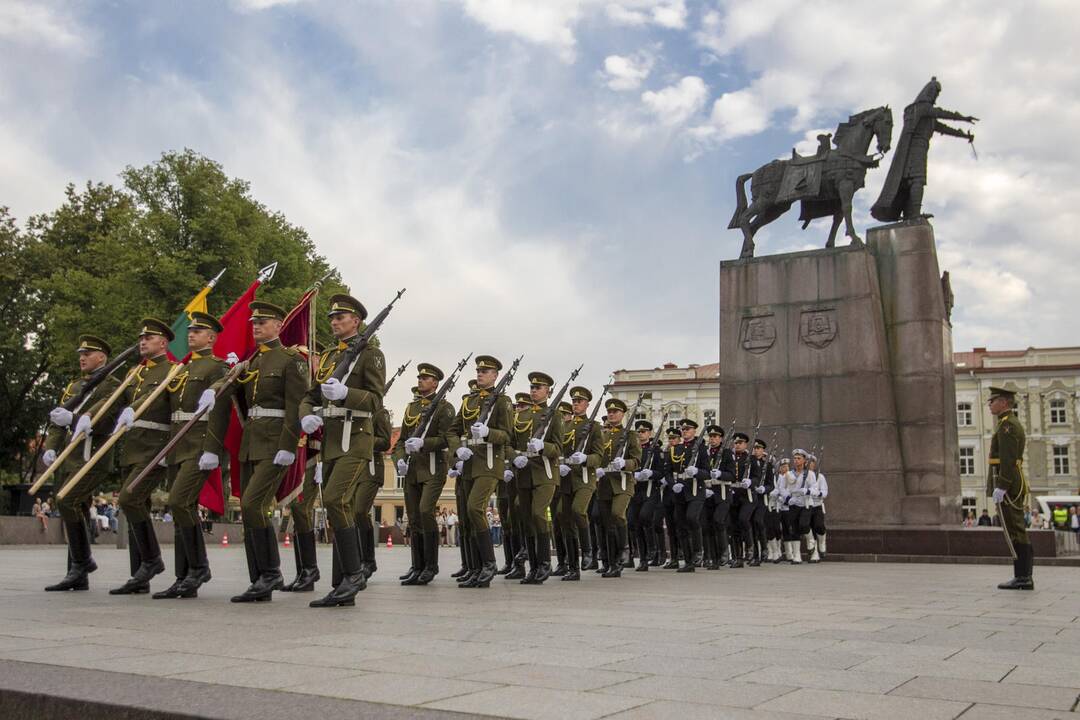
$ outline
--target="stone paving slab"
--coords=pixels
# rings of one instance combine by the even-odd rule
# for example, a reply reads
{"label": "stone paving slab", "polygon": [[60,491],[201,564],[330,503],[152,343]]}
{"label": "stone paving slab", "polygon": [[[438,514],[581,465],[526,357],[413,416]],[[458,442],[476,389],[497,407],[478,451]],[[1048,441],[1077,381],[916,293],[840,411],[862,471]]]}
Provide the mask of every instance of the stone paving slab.
{"label": "stone paving slab", "polygon": [[[408,563],[408,549],[378,550],[379,570],[353,608],[320,611],[306,607],[313,594],[276,594],[273,603],[234,605],[227,600],[246,586],[243,548],[210,548],[214,579],[195,600],[154,601],[147,596],[113,597],[105,591],[127,577],[127,554],[108,547],[94,549],[101,570],[92,575],[90,593],[45,594],[40,589],[63,573],[64,549],[59,547],[0,547],[0,669],[0,708],[42,708],[50,702],[71,702],[84,716],[100,698],[88,685],[117,688],[115,698],[155,719],[193,697],[191,718],[305,717],[307,708],[332,708],[338,717],[433,717],[455,713],[526,718],[735,718],[741,720],[806,720],[810,718],[985,718],[1073,717],[1080,689],[1080,568],[1037,568],[1035,593],[1009,593],[993,589],[1004,573],[996,566],[825,563],[811,567],[776,566],[691,575],[652,570],[607,581],[591,574],[581,582],[529,587],[497,579],[490,591],[460,590],[444,575],[427,588],[402,588],[396,579]],[[446,549],[441,562],[445,571],[455,568],[457,553]],[[330,566],[329,548],[322,547],[319,563]],[[172,579],[162,575],[153,585],[162,588]],[[43,681],[54,671],[61,680]]]}

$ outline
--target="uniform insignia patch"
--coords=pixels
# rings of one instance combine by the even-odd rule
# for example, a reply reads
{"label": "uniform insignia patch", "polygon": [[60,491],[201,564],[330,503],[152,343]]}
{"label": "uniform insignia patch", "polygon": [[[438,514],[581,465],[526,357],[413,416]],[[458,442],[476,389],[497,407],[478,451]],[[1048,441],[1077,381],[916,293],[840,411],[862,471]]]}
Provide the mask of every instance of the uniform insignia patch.
{"label": "uniform insignia patch", "polygon": [[307,363],[299,359],[296,363],[298,371],[301,375],[306,375],[309,371]]}

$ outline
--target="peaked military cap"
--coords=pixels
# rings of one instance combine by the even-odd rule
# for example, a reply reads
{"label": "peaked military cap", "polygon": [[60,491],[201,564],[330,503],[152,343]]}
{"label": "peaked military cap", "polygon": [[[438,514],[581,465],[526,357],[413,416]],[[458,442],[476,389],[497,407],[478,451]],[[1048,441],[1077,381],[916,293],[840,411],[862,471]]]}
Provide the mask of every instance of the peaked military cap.
{"label": "peaked military cap", "polygon": [[417,372],[418,376],[424,376],[431,377],[438,381],[442,381],[444,377],[444,374],[442,370],[430,363],[419,363],[417,366]]}
{"label": "peaked military cap", "polygon": [[502,363],[494,357],[489,355],[478,355],[475,362],[477,369],[494,369],[498,371],[501,371],[503,367]]}
{"label": "peaked military cap", "polygon": [[750,438],[746,433],[742,432],[735,432],[733,435],[733,439],[736,441],[742,441],[749,442]]}
{"label": "peaked military cap", "polygon": [[284,321],[286,314],[285,310],[279,306],[265,301],[253,301],[248,305],[251,312],[250,321],[265,319],[275,319]]}
{"label": "peaked military cap", "polygon": [[571,388],[569,392],[572,400],[583,399],[590,402],[593,400],[593,395],[588,389],[582,386],[576,386]]}
{"label": "peaked military cap", "polygon": [[525,392],[519,392],[514,395],[515,404],[523,404],[532,402],[530,394]]}
{"label": "peaked military cap", "polygon": [[697,429],[699,426],[697,422],[691,419],[685,418],[680,421],[680,427],[684,428],[688,427],[690,428]]}
{"label": "peaked military cap", "polygon": [[198,311],[195,311],[190,314],[190,320],[189,329],[205,329],[210,330],[216,333],[220,333],[223,328],[220,322],[212,315]]}
{"label": "peaked military cap", "polygon": [[647,420],[638,420],[635,426],[637,430],[646,430],[651,431],[653,430],[653,426],[651,422]]}
{"label": "peaked military cap", "polygon": [[725,432],[721,426],[715,424],[711,424],[706,427],[706,433],[709,435],[715,435],[724,436]]}
{"label": "peaked military cap", "polygon": [[614,410],[626,412],[628,408],[625,402],[617,398],[609,398],[605,403],[605,407],[609,412]]}
{"label": "peaked military cap", "polygon": [[142,328],[140,332],[140,336],[153,335],[163,336],[170,342],[174,340],[175,336],[170,326],[163,321],[155,318],[150,317],[142,320]]}
{"label": "peaked military cap", "polygon": [[341,293],[333,295],[330,299],[330,308],[327,314],[330,316],[341,313],[352,313],[358,315],[361,320],[365,320],[368,314],[366,309],[360,301],[347,294]]}
{"label": "peaked military cap", "polygon": [[528,378],[530,385],[543,385],[549,387],[554,386],[554,380],[547,374],[539,371],[535,371],[529,374]]}
{"label": "peaked military cap", "polygon": [[92,352],[97,351],[105,353],[106,355],[111,354],[111,346],[104,340],[94,335],[88,334],[83,334],[78,337],[78,343],[77,352]]}
{"label": "peaked military cap", "polygon": [[670,437],[680,437],[680,432],[677,428],[673,427],[669,427],[665,433]]}
{"label": "peaked military cap", "polygon": [[569,402],[561,401],[558,405],[559,411],[566,414],[572,414],[573,410],[572,406]]}
{"label": "peaked military cap", "polygon": [[809,454],[805,450],[801,449],[795,449],[792,453],[792,457],[799,456],[803,456],[801,457],[807,458]]}
{"label": "peaked military cap", "polygon": [[754,440],[754,446],[759,447],[763,449],[767,449],[767,443],[759,438]]}
{"label": "peaked military cap", "polygon": [[990,393],[990,400],[1000,397],[1010,401],[1015,401],[1016,392],[1003,388],[991,386],[989,389]]}

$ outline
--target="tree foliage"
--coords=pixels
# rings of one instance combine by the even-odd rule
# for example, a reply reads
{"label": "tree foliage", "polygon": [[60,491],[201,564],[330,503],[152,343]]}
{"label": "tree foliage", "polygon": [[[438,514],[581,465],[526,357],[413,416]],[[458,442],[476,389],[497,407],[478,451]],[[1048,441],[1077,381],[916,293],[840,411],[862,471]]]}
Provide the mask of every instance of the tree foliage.
{"label": "tree foliage", "polygon": [[[81,189],[68,185],[63,204],[53,212],[31,217],[22,231],[6,208],[0,207],[0,412],[0,470],[25,470],[29,447],[66,382],[77,372],[76,337],[85,332],[101,335],[118,350],[135,342],[142,317],[156,316],[170,324],[195,293],[223,268],[228,269],[209,298],[211,312],[220,315],[255,279],[259,268],[278,261],[276,276],[258,290],[260,298],[291,308],[305,290],[331,270],[304,230],[252,199],[247,182],[227,176],[219,164],[190,150],[164,153],[158,161],[143,167],[127,167],[120,175],[120,186],[89,182]],[[330,294],[345,290],[335,270],[324,283],[319,305],[324,311]],[[320,339],[327,340],[325,324],[319,324]]]}

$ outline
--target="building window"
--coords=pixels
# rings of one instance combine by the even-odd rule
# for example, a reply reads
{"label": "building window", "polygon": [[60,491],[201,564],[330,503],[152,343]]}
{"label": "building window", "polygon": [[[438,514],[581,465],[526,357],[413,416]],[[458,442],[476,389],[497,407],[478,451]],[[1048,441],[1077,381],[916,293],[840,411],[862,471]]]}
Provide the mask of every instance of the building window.
{"label": "building window", "polygon": [[971,402],[957,402],[957,424],[961,427],[968,427],[973,425],[973,411]]}
{"label": "building window", "polygon": [[1068,446],[1055,445],[1052,449],[1053,471],[1055,475],[1070,475],[1069,450]]}
{"label": "building window", "polygon": [[975,475],[975,468],[974,447],[959,447],[959,475]]}
{"label": "building window", "polygon": [[635,422],[648,419],[648,413],[639,411],[635,415]]}
{"label": "building window", "polygon": [[682,418],[679,413],[671,413],[668,417],[667,424],[668,428],[678,428]]}
{"label": "building window", "polygon": [[716,410],[707,409],[703,411],[704,422],[704,426],[715,425],[716,421],[717,414]]}
{"label": "building window", "polygon": [[1067,423],[1066,414],[1066,401],[1060,398],[1050,399],[1050,424],[1055,425],[1063,425]]}
{"label": "building window", "polygon": [[977,502],[975,497],[964,496],[966,497],[962,497],[962,508],[965,518],[970,513],[976,512]]}

